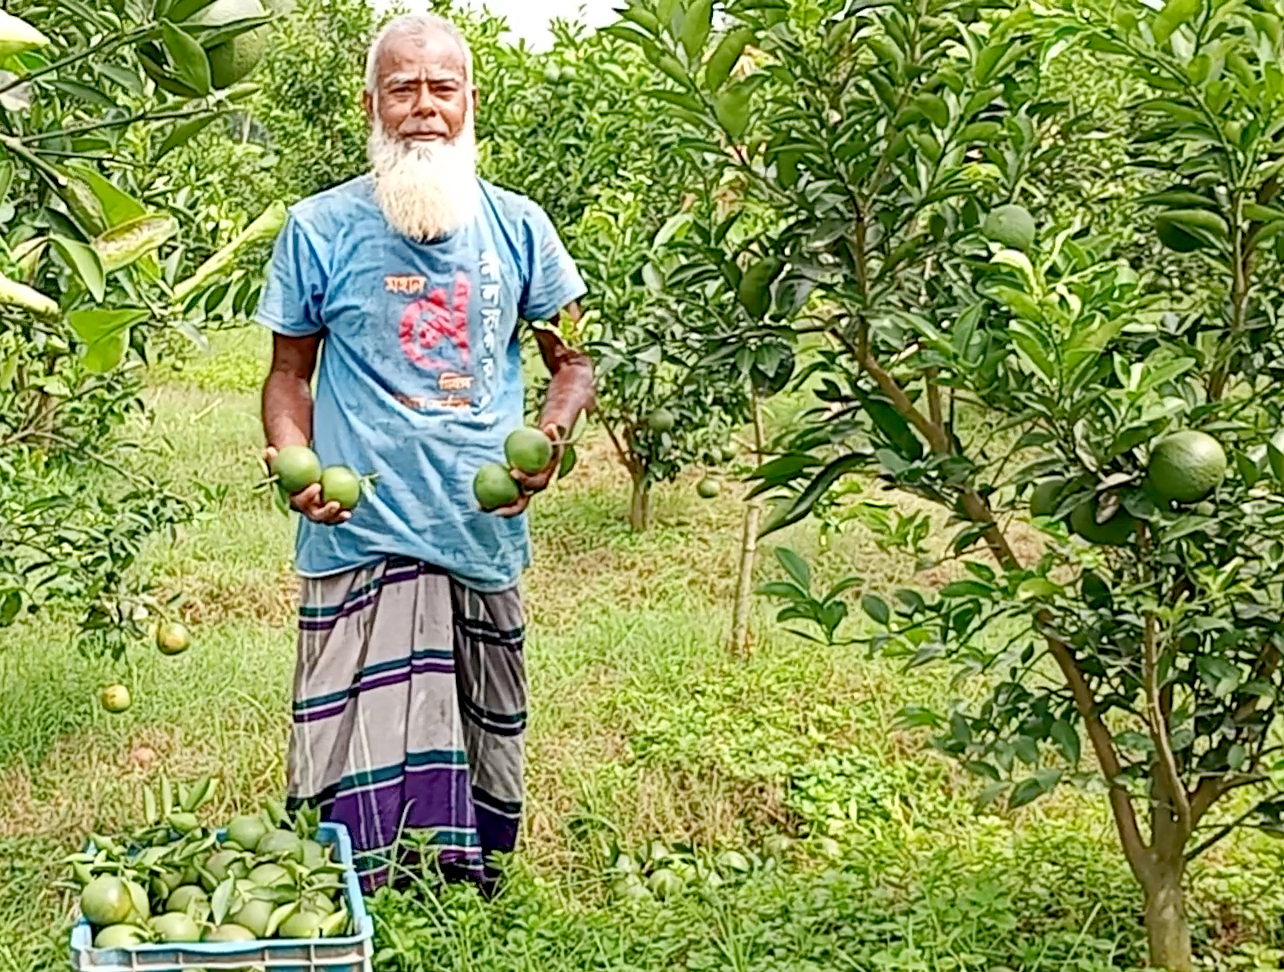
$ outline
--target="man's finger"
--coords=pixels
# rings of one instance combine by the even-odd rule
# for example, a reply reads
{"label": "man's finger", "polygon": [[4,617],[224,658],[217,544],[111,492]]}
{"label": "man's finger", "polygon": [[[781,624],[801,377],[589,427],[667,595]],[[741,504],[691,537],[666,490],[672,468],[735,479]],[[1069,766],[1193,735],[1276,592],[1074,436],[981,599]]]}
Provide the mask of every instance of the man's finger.
{"label": "man's finger", "polygon": [[493,511],[495,514],[506,517],[511,517],[520,514],[527,508],[530,498],[526,495],[522,495],[513,503],[507,506],[498,508]]}
{"label": "man's finger", "polygon": [[535,474],[527,474],[519,470],[514,469],[509,472],[522,488],[529,491],[540,491],[546,488],[551,481],[551,473],[548,469]]}
{"label": "man's finger", "polygon": [[292,496],[291,501],[296,507],[302,511],[306,511],[315,506],[320,497],[321,488],[319,483],[314,483]]}

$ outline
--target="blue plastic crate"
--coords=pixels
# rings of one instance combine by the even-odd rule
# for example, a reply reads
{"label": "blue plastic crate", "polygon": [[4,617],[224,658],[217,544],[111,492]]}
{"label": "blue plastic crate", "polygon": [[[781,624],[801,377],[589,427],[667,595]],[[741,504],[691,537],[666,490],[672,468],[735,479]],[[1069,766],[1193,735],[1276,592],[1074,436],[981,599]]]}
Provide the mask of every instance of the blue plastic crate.
{"label": "blue plastic crate", "polygon": [[330,972],[371,972],[373,922],[365,908],[353,862],[351,841],[346,827],[340,824],[321,823],[316,838],[323,845],[336,845],[338,862],[350,865],[345,877],[344,895],[355,933],[349,936],[306,940],[278,939],[239,943],[151,944],[123,948],[97,949],[92,947],[92,928],[82,915],[73,928],[70,941],[73,967],[81,972],[178,972],[182,970],[262,970],[266,972],[307,972],[312,969]]}

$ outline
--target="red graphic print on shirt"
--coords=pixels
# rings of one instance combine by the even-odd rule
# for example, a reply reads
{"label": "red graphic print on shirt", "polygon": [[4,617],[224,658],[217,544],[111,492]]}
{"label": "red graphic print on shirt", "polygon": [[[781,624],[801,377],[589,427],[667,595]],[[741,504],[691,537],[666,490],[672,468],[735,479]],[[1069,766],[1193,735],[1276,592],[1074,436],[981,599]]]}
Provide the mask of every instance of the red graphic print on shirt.
{"label": "red graphic print on shirt", "polygon": [[[435,289],[428,295],[409,304],[402,316],[399,331],[401,347],[408,358],[421,368],[433,370],[469,368],[470,350],[468,331],[468,311],[471,294],[471,283],[468,275],[460,270],[456,276],[449,306],[446,290],[442,288]],[[443,356],[451,345],[457,350],[458,361],[452,361]]]}

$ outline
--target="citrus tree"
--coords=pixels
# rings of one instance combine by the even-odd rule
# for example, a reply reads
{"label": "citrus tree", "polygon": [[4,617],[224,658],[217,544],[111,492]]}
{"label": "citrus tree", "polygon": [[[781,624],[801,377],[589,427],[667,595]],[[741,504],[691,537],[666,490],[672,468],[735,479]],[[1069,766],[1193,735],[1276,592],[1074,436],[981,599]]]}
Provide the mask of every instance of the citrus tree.
{"label": "citrus tree", "polygon": [[[226,11],[227,0],[95,3],[15,3],[0,18],[0,187],[5,226],[0,255],[0,627],[49,606],[66,605],[81,611],[82,634],[118,654],[150,615],[164,612],[133,567],[145,539],[188,520],[195,512],[194,500],[154,481],[127,448],[126,421],[142,409],[138,368],[156,355],[160,336],[175,327],[199,336],[184,319],[184,306],[224,280],[228,251],[201,262],[187,252],[181,208],[170,207],[176,188],[157,175],[154,161],[249,92],[238,84],[251,65],[226,63],[241,36],[267,26],[271,15],[256,2]],[[279,220],[271,213],[254,232],[268,235]]]}
{"label": "citrus tree", "polygon": [[[907,723],[937,727],[939,745],[986,781],[980,800],[1019,808],[1066,782],[1103,781],[1125,856],[1142,890],[1151,964],[1184,971],[1194,964],[1183,890],[1188,861],[1247,823],[1280,827],[1282,765],[1275,735],[1284,603],[1278,561],[1284,551],[1278,350],[1277,250],[1284,219],[1277,197],[1284,125],[1280,20],[1273,8],[1200,0],[1172,0],[1162,9],[1090,6],[1039,16],[950,0],[808,7],[809,22],[784,5],[728,4],[726,29],[713,32],[709,4],[667,1],[626,11],[636,41],[667,79],[700,159],[741,173],[749,194],[781,213],[769,240],[780,266],[771,293],[814,286],[818,305],[801,327],[830,341],[816,368],[822,402],[778,458],[758,471],[759,486],[786,503],[772,529],[853,499],[846,478],[861,473],[942,507],[957,526],[947,552],[957,577],[937,592],[864,590],[859,602],[875,633],[844,637],[845,592],[866,587],[858,577],[816,593],[808,565],[787,550],[780,555],[790,577],[767,588],[787,603],[781,617],[809,622],[825,643],[861,642],[912,665],[946,661],[988,687],[980,701],[906,711]],[[1026,184],[1058,185],[1054,169],[1090,130],[1047,97],[1027,59],[1036,49],[1053,56],[1072,43],[1110,60],[1143,92],[1128,154],[1150,189],[1133,208],[1164,249],[1132,246],[1082,223],[1041,227],[1023,203]],[[1011,537],[1024,521],[1037,529],[1035,552]],[[760,66],[736,80],[726,66],[745,56]]]}

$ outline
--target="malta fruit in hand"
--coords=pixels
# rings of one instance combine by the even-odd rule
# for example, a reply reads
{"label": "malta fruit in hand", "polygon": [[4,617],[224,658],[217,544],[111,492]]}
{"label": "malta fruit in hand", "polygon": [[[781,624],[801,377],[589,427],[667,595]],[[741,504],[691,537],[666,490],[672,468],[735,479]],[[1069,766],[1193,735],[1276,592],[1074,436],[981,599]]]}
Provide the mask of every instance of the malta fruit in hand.
{"label": "malta fruit in hand", "polygon": [[286,446],[280,450],[272,461],[271,470],[284,490],[291,495],[297,494],[313,484],[320,482],[322,474],[322,466],[316,454],[308,446]]}
{"label": "malta fruit in hand", "polygon": [[322,471],[320,479],[321,487],[321,498],[323,503],[337,502],[343,510],[352,510],[357,506],[361,498],[361,482],[357,474],[347,466],[331,466]]}
{"label": "malta fruit in hand", "polygon": [[126,882],[118,877],[110,875],[101,875],[92,879],[81,892],[80,909],[86,920],[93,925],[101,927],[118,925],[130,918],[134,911],[134,903]]}
{"label": "malta fruit in hand", "polygon": [[157,646],[162,653],[168,655],[177,655],[187,650],[190,645],[190,635],[185,626],[178,622],[164,621],[157,627],[156,638]]}
{"label": "malta fruit in hand", "polygon": [[1025,252],[1032,246],[1036,237],[1036,227],[1032,216],[1024,207],[1014,204],[998,206],[987,215],[982,227],[982,231],[986,237],[1003,246]]}
{"label": "malta fruit in hand", "polygon": [[513,478],[508,467],[498,463],[488,463],[480,468],[475,475],[473,484],[474,494],[482,510],[489,512],[509,505],[517,501],[520,495],[520,486]]}
{"label": "malta fruit in hand", "polygon": [[1169,436],[1158,443],[1151,454],[1147,476],[1147,486],[1161,497],[1185,504],[1200,502],[1220,484],[1227,473],[1227,457],[1221,445],[1209,434],[1195,430],[1185,430]]}
{"label": "malta fruit in hand", "polygon": [[521,428],[510,433],[505,442],[505,456],[511,468],[530,475],[538,474],[546,469],[552,461],[554,453],[553,443],[543,431],[533,428]]}
{"label": "malta fruit in hand", "polygon": [[120,683],[104,687],[100,692],[100,703],[105,710],[112,713],[121,713],[129,709],[131,704],[131,697],[128,688]]}

